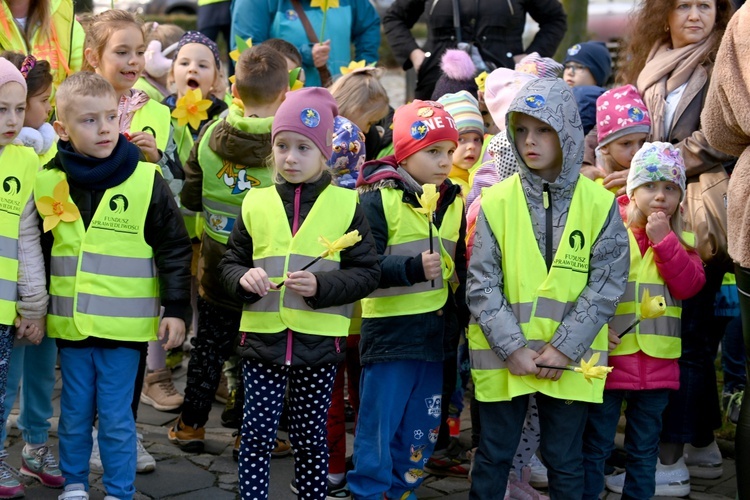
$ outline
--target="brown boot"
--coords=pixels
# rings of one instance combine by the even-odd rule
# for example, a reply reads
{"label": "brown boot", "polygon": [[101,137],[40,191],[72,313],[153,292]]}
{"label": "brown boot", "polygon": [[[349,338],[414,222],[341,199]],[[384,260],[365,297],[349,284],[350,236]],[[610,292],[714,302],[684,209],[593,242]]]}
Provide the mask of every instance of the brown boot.
{"label": "brown boot", "polygon": [[185,397],[176,390],[172,380],[171,373],[168,369],[161,369],[151,373],[147,373],[144,380],[140,401],[151,406],[160,411],[170,411],[178,409],[183,403]]}
{"label": "brown boot", "polygon": [[181,417],[168,429],[168,438],[171,443],[175,444],[184,451],[194,453],[199,453],[203,451],[205,438],[205,428],[188,426],[184,424]]}

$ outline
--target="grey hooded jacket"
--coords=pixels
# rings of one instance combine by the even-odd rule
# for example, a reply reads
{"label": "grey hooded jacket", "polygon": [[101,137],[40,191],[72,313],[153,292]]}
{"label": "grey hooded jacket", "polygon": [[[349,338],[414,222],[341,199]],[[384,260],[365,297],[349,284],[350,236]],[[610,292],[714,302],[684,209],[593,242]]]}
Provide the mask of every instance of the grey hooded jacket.
{"label": "grey hooded jacket", "polygon": [[[521,180],[539,250],[545,256],[547,238],[551,237],[551,255],[555,254],[565,226],[573,194],[578,181],[583,154],[584,136],[575,100],[567,85],[560,79],[546,78],[531,81],[524,86],[512,103],[506,117],[508,137],[519,164]],[[572,309],[568,311],[549,343],[577,363],[589,348],[598,332],[613,316],[618,302],[625,289],[629,267],[628,237],[614,197],[609,213],[597,240],[592,244],[588,282]],[[527,345],[526,339],[503,291],[502,253],[482,211],[481,210],[476,221],[476,234],[467,276],[467,301],[473,319],[479,323],[494,353],[504,360],[516,350]],[[522,159],[514,142],[513,113],[525,113],[550,125],[558,133],[563,153],[562,171],[554,182],[549,183],[529,169]],[[551,212],[543,207],[543,192],[547,188],[549,192]],[[551,216],[551,234],[547,233],[547,215]]]}

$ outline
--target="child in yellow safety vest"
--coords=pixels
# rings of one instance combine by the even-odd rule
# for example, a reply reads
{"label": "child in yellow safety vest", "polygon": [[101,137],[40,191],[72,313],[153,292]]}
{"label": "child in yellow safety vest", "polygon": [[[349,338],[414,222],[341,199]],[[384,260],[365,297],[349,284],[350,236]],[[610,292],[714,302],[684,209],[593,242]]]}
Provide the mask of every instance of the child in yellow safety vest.
{"label": "child in yellow safety vest", "polygon": [[[353,303],[369,294],[377,287],[380,271],[374,241],[355,191],[333,186],[326,162],[332,153],[331,139],[338,107],[329,92],[320,88],[307,88],[288,93],[274,116],[272,131],[272,148],[275,186],[251,189],[244,198],[241,215],[234,224],[224,257],[218,267],[226,290],[244,303],[236,352],[243,357],[245,400],[239,456],[240,496],[244,499],[267,498],[269,490],[269,465],[287,384],[289,388],[289,435],[294,451],[296,475],[290,487],[301,498],[320,499],[340,495],[346,484],[331,484],[328,479],[328,456],[325,427],[337,365],[344,359]],[[352,237],[357,230],[361,239],[353,238],[346,244],[326,243]]]}
{"label": "child in yellow safety vest", "polygon": [[56,131],[59,137],[57,155],[37,174],[34,193],[37,210],[43,220],[43,246],[50,263],[50,306],[47,318],[47,335],[57,339],[63,385],[60,402],[60,464],[66,487],[60,500],[87,500],[92,449],[92,423],[98,414],[98,445],[103,471],[102,481],[108,496],[128,500],[134,496],[138,441],[132,408],[133,386],[148,341],[166,339],[165,349],[183,344],[185,333],[185,319],[190,313],[190,276],[191,244],[172,193],[153,163],[141,161],[142,151],[118,132],[118,94],[105,78],[89,72],[80,72],[66,79],[58,89]]}
{"label": "child in yellow safety vest", "polygon": [[506,484],[519,441],[531,394],[535,394],[539,415],[541,456],[549,471],[549,489],[551,498],[579,498],[584,482],[581,448],[588,403],[602,401],[603,380],[588,381],[581,374],[565,369],[577,362],[606,363],[607,326],[627,282],[628,250],[620,246],[627,236],[613,195],[579,174],[584,138],[576,102],[562,79],[542,78],[526,82],[508,107],[506,134],[518,160],[519,172],[483,191],[467,278],[467,300],[472,317],[468,337],[472,372],[482,431],[472,470],[471,499],[503,498],[501,485]]}
{"label": "child in yellow safety vest", "polygon": [[[446,398],[455,390],[456,350],[460,328],[466,324],[467,316],[463,299],[463,285],[465,273],[465,229],[463,204],[459,187],[448,180],[459,133],[452,116],[437,102],[416,100],[397,109],[394,115],[393,141],[395,154],[368,162],[361,168],[358,183],[362,204],[375,237],[382,270],[379,288],[362,302],[360,411],[354,445],[354,470],[348,473],[349,488],[355,498],[405,498],[418,488],[424,478],[424,465],[430,458],[438,441],[441,418],[448,415]],[[446,391],[444,377],[453,379]],[[444,365],[452,366],[451,372],[444,374]]]}
{"label": "child in yellow safety vest", "polygon": [[[685,167],[680,152],[670,143],[655,142],[644,144],[632,158],[627,181],[627,195],[617,199],[628,229],[630,252],[630,270],[627,288],[609,325],[610,358],[609,363],[614,369],[606,380],[603,403],[590,405],[583,446],[586,483],[582,499],[597,500],[605,486],[604,463],[611,453],[622,406],[626,402],[625,447],[628,457],[624,473],[607,478],[606,487],[629,498],[649,498],[653,496],[686,495],[690,492],[689,477],[682,482],[674,475],[668,475],[671,482],[659,484],[655,480],[657,464],[662,416],[672,391],[680,386],[680,369],[678,362],[681,352],[680,330],[681,301],[697,294],[705,283],[705,274],[700,256],[693,247],[693,234],[682,232],[682,220],[679,206],[685,194]],[[633,328],[628,328],[640,317],[646,290],[651,297],[661,295],[666,310],[661,317],[643,319]],[[681,457],[678,463],[685,468]]]}
{"label": "child in yellow safety vest", "polygon": [[[23,126],[27,97],[27,84],[24,77],[14,64],[4,58],[0,58],[0,178],[2,183],[0,191],[0,296],[0,397],[0,408],[4,407],[9,363],[14,342],[14,333],[19,339],[25,337],[35,346],[43,340],[48,297],[44,275],[44,264],[32,196],[34,178],[39,166],[39,158],[33,149],[13,144]],[[8,451],[0,450],[0,496],[9,498],[23,495],[23,487],[9,471],[9,467],[5,463]],[[33,456],[29,447],[23,449],[23,467]]]}

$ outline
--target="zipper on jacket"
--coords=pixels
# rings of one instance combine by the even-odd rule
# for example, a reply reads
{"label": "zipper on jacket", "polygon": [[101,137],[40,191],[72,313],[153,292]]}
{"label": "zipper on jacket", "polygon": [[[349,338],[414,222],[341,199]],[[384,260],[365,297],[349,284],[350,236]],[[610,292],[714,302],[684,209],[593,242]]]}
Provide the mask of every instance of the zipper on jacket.
{"label": "zipper on jacket", "polygon": [[507,0],[507,1],[510,11],[512,17],[514,14],[514,10],[512,2],[512,0]]}
{"label": "zipper on jacket", "polygon": [[335,339],[335,343],[336,353],[340,353],[341,352],[340,343],[340,337],[336,337]]}
{"label": "zipper on jacket", "polygon": [[[300,184],[295,188],[294,195],[293,212],[292,231],[292,235],[295,235],[299,228],[299,220],[301,200],[301,194],[302,184]],[[291,329],[287,329],[287,343],[285,359],[285,365],[291,365],[292,357],[293,333]]]}
{"label": "zipper on jacket", "polygon": [[551,269],[552,261],[552,243],[553,233],[552,216],[551,195],[548,183],[543,183],[543,205],[545,210],[546,226],[545,249],[545,259],[548,271]]}
{"label": "zipper on jacket", "polygon": [[239,345],[242,346],[246,345],[245,344],[247,334],[246,332],[242,332],[240,341]]}
{"label": "zipper on jacket", "polygon": [[287,329],[287,345],[285,359],[285,365],[289,366],[290,364],[291,366],[292,356],[292,342],[293,334],[291,329]]}

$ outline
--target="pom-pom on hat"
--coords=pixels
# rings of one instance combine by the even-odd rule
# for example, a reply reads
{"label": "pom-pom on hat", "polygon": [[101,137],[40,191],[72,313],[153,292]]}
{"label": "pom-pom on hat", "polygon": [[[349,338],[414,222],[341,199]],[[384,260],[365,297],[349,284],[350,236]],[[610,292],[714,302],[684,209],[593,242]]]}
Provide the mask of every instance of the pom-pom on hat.
{"label": "pom-pom on hat", "polygon": [[531,74],[540,78],[545,78],[549,77],[556,78],[560,76],[564,68],[563,65],[551,58],[547,57],[542,57],[536,52],[532,52],[520,60],[515,66],[515,70],[519,72]]}
{"label": "pom-pom on hat", "polygon": [[612,71],[612,60],[606,45],[602,42],[590,41],[574,45],[568,49],[564,64],[570,62],[576,62],[586,67],[590,71],[598,86],[604,86],[611,75]]}
{"label": "pom-pom on hat", "polygon": [[337,116],[334,121],[334,127],[332,143],[332,154],[327,163],[330,169],[334,183],[340,187],[354,189],[359,173],[360,167],[365,161],[366,154],[365,137],[358,126],[343,116]]}
{"label": "pom-pom on hat", "polygon": [[8,83],[13,82],[19,83],[23,87],[24,91],[27,91],[27,86],[26,81],[19,69],[12,63],[8,60],[0,57],[0,87]]}
{"label": "pom-pom on hat", "polygon": [[659,181],[669,181],[679,186],[681,193],[680,202],[684,198],[686,186],[685,166],[681,153],[673,144],[664,142],[656,142],[650,143],[646,142],[636,153],[632,159],[627,181],[627,196],[631,199],[636,188],[648,183]]}
{"label": "pom-pom on hat", "polygon": [[476,98],[466,91],[461,91],[455,94],[444,94],[438,101],[451,115],[454,118],[459,134],[474,132],[482,136],[484,135],[484,124],[481,113],[478,107],[478,102]]}
{"label": "pom-pom on hat", "polygon": [[627,85],[608,90],[599,97],[596,102],[596,118],[599,147],[604,146],[625,135],[637,133],[649,133],[651,126],[650,116],[646,106],[641,96],[633,85]]}
{"label": "pom-pom on hat", "polygon": [[287,93],[286,97],[274,116],[272,128],[272,141],[275,140],[276,135],[283,131],[288,131],[298,133],[312,140],[327,160],[332,156],[332,138],[334,127],[334,118],[339,114],[336,102],[327,89],[319,87],[310,87]]}
{"label": "pom-pom on hat", "polygon": [[475,78],[476,68],[469,54],[459,49],[448,49],[444,53],[441,59],[440,66],[442,73],[436,84],[432,94],[433,101],[437,100],[445,94],[455,93],[464,90],[477,97],[478,88]]}
{"label": "pom-pom on hat", "polygon": [[220,58],[217,44],[212,40],[203,34],[197,31],[187,31],[179,40],[176,50],[176,54],[178,54],[182,47],[188,44],[195,43],[204,45],[210,49],[214,58],[217,69],[220,67]]}
{"label": "pom-pom on hat", "polygon": [[415,153],[435,143],[448,140],[457,144],[459,135],[453,118],[443,107],[439,102],[415,100],[410,103],[400,107],[395,111],[393,121],[393,141],[395,158],[398,163]]}
{"label": "pom-pom on hat", "polygon": [[505,120],[505,116],[511,103],[518,93],[521,88],[529,81],[538,78],[530,73],[525,73],[504,68],[497,68],[486,78],[485,87],[484,100],[488,110],[493,120],[500,128],[504,128]]}

